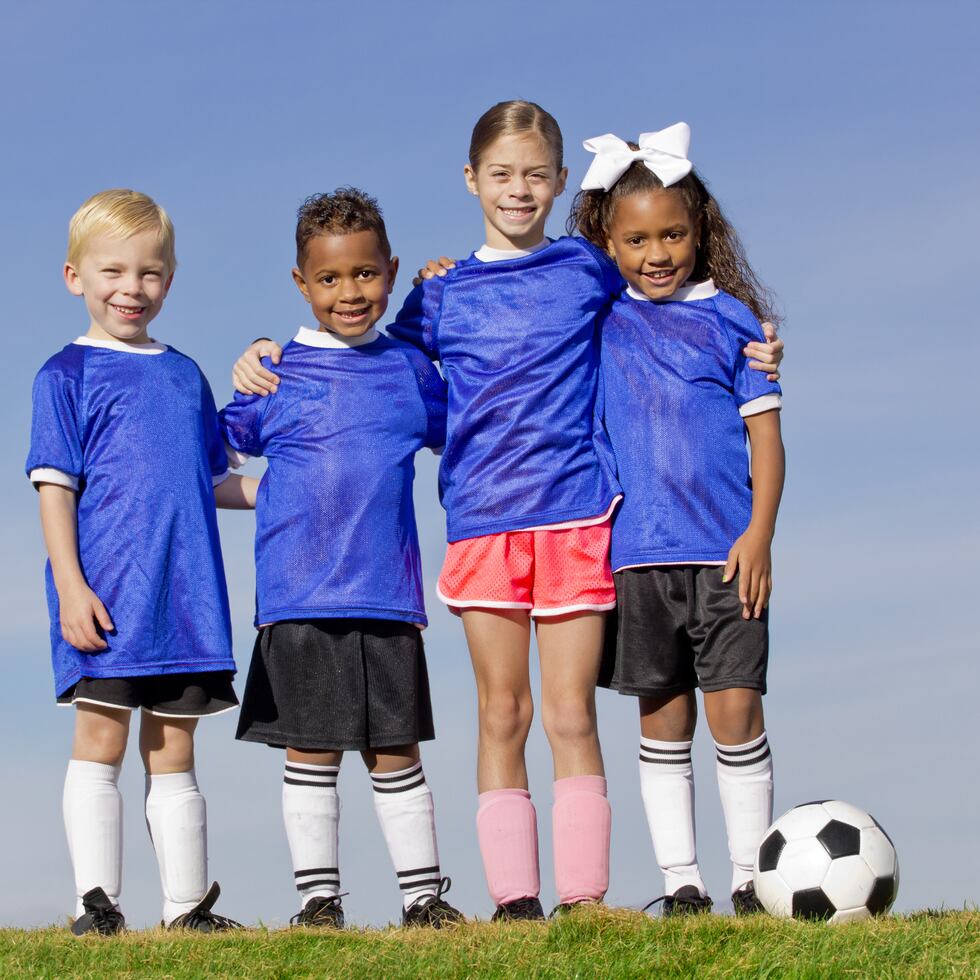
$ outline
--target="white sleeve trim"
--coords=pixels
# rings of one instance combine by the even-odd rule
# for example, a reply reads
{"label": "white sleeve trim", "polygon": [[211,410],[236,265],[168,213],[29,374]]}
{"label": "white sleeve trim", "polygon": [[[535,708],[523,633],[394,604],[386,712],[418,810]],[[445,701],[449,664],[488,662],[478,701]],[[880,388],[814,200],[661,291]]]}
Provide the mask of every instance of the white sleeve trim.
{"label": "white sleeve trim", "polygon": [[741,405],[739,409],[740,414],[743,418],[769,411],[775,409],[781,409],[781,395],[773,393],[761,396],[751,400]]}
{"label": "white sleeve trim", "polygon": [[247,455],[242,453],[233,448],[226,440],[225,442],[225,450],[229,466],[233,469],[240,469],[251,458]]}
{"label": "white sleeve trim", "polygon": [[218,475],[212,475],[212,479],[213,487],[216,487],[225,481],[231,475],[229,471],[225,470],[222,474]]}
{"label": "white sleeve trim", "polygon": [[48,467],[34,468],[29,475],[30,482],[36,487],[40,484],[45,483],[62,486],[73,490],[77,492],[79,488],[79,482],[78,478],[57,469]]}

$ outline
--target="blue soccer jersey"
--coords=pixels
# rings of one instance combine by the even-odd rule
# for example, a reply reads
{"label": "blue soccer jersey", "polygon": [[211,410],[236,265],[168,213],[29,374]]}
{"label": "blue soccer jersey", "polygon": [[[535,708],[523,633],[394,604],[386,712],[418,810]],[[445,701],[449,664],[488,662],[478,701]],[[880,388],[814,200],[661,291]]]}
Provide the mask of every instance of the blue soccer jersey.
{"label": "blue soccer jersey", "polygon": [[653,302],[628,288],[617,301],[603,324],[600,408],[615,455],[625,498],[613,524],[611,557],[614,570],[634,566],[671,563],[724,563],[735,539],[745,531],[751,517],[751,487],[744,417],[780,407],[780,387],[749,367],[741,349],[750,341],[765,340],[759,322],[743,304],[708,281],[680,288],[669,301]]}
{"label": "blue soccer jersey", "polygon": [[228,601],[217,526],[213,489],[228,473],[212,392],[194,361],[163,344],[130,345],[81,337],[48,360],[34,381],[32,438],[26,469],[33,483],[55,483],[77,490],[78,557],[87,582],[106,607],[116,630],[106,637],[108,650],[86,655],[61,637],[58,596],[48,562],[46,576],[56,694],[61,695],[82,677],[106,678],[234,669]]}
{"label": "blue soccer jersey", "polygon": [[617,270],[600,252],[579,238],[563,238],[517,257],[483,262],[477,253],[462,261],[443,278],[430,279],[411,293],[389,333],[411,343],[439,362],[448,385],[447,442],[440,469],[440,495],[447,514],[448,541],[583,519],[606,513],[620,491],[601,431],[597,432],[594,415],[599,353],[596,319],[621,284]]}
{"label": "blue soccer jersey", "polygon": [[374,331],[348,341],[326,332],[301,328],[274,369],[282,380],[278,392],[267,397],[238,395],[219,415],[229,447],[242,457],[266,457],[268,464],[257,495],[255,552],[257,605],[256,625],[291,619],[364,617],[426,624],[418,540],[412,497],[415,453],[423,447],[441,448],[445,440],[446,387],[438,371],[418,350]]}

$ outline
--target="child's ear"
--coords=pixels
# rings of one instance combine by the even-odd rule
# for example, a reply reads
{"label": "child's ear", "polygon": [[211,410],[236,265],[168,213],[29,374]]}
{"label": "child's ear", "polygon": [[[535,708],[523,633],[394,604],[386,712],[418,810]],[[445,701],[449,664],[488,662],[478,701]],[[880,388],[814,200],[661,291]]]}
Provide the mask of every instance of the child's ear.
{"label": "child's ear", "polygon": [[399,260],[397,256],[392,256],[389,262],[388,273],[388,287],[387,292],[390,296],[394,286],[399,266]]}
{"label": "child's ear", "polygon": [[479,194],[476,177],[476,173],[471,165],[468,164],[464,166],[464,176],[467,187],[470,193],[477,195]]}
{"label": "child's ear", "polygon": [[302,274],[298,268],[294,267],[291,271],[292,277],[296,285],[302,294],[305,300],[309,303],[310,299],[308,288],[304,278]]}
{"label": "child's ear", "polygon": [[79,296],[83,296],[83,288],[77,272],[73,265],[66,263],[63,269],[63,274],[66,286],[73,295]]}
{"label": "child's ear", "polygon": [[611,238],[606,240],[606,253],[611,257],[615,263],[616,260],[615,253],[613,245]]}
{"label": "child's ear", "polygon": [[567,167],[563,167],[558,173],[556,183],[556,188],[555,197],[559,196],[564,192],[566,185],[568,173]]}
{"label": "child's ear", "polygon": [[171,272],[168,277],[165,284],[164,289],[164,297],[166,297],[172,284],[174,276],[174,272]]}

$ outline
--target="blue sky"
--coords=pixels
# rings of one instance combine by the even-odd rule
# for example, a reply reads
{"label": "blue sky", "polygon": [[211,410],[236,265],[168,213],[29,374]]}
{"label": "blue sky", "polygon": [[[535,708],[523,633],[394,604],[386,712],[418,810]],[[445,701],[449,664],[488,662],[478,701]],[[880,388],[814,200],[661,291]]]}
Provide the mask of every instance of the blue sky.
{"label": "blue sky", "polygon": [[[199,360],[221,402],[230,398],[229,366],[245,344],[262,333],[286,339],[308,315],[290,277],[294,210],[307,194],[353,182],[380,198],[404,273],[392,299],[402,301],[411,270],[434,254],[463,255],[482,243],[482,221],[461,176],[471,125],[495,101],[522,96],[542,103],[562,124],[573,185],[588,164],[581,140],[608,131],[627,138],[683,119],[694,129],[691,155],[742,234],[758,272],[777,291],[786,314],[785,433],[789,470],[776,543],[768,727],[775,758],[777,812],[813,798],[843,798],[872,811],[896,840],[902,865],[901,910],[980,900],[975,702],[980,674],[975,592],[979,565],[977,383],[978,131],[965,120],[980,85],[975,46],[980,17],[968,3],[843,2],[664,5],[644,2],[456,5],[215,2],[171,5],[7,3],[0,14],[0,200],[0,303],[8,365],[0,398],[10,437],[0,483],[6,561],[0,569],[4,613],[0,777],[5,788],[0,923],[27,926],[57,921],[70,911],[72,890],[59,799],[73,718],[52,701],[36,496],[24,478],[32,376],[47,356],[87,328],[83,309],[59,280],[68,218],[87,195],[110,186],[132,186],[154,195],[175,219],[180,268],[154,333]],[[439,739],[423,751],[437,806],[443,869],[455,879],[451,898],[469,913],[490,913],[475,840],[475,697],[462,631],[434,597],[445,527],[435,494],[435,461],[420,457],[417,497],[432,625],[426,635]],[[198,770],[209,801],[212,873],[223,885],[222,911],[248,921],[283,923],[296,906],[279,808],[281,757],[274,751],[233,742],[234,719],[201,724]],[[636,716],[632,700],[602,692],[599,716],[615,817],[610,903],[636,906],[661,893],[636,784]],[[398,915],[398,898],[360,759],[351,756],[342,772],[342,872],[351,919],[381,924]],[[126,831],[124,910],[135,925],[159,918],[159,883],[142,819],[142,774],[135,746],[125,765]],[[724,907],[730,874],[707,730],[695,742],[700,855],[710,890]],[[221,518],[242,680],[252,644],[251,517],[234,513]],[[550,860],[550,766],[544,738],[536,729],[529,750],[532,789],[539,813],[546,903],[554,898]],[[560,234],[570,196],[555,207],[551,231]]]}

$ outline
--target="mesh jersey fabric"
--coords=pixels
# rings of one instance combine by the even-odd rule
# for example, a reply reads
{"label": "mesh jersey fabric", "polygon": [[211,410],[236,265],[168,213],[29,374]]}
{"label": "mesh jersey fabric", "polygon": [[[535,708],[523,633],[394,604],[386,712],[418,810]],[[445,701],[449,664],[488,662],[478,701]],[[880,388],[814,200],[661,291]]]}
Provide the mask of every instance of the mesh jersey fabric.
{"label": "mesh jersey fabric", "polygon": [[487,264],[470,255],[444,276],[425,281],[410,294],[389,333],[415,345],[440,364],[448,386],[447,441],[440,468],[440,495],[447,514],[447,536],[450,541],[604,514],[620,490],[608,445],[594,415],[599,351],[596,320],[620,286],[619,273],[603,254],[579,238],[562,238],[531,254]]}
{"label": "mesh jersey fabric", "polygon": [[56,695],[66,691],[83,676],[99,678],[237,669],[232,656],[230,618],[212,485],[228,472],[211,389],[195,362],[172,348],[148,356],[75,342],[48,359],[34,381],[32,436],[26,471],[54,470],[78,481],[77,517],[79,558],[86,581],[107,608],[116,630],[105,637],[109,649],[93,654],[81,653],[61,636],[58,596],[48,561],[46,579]]}
{"label": "mesh jersey fabric", "polygon": [[778,384],[767,381],[764,373],[750,369],[741,350],[748,341],[765,340],[759,322],[743,304],[722,290],[705,299],[655,302],[636,300],[624,291],[606,318],[602,328],[600,410],[616,459],[625,497],[612,525],[612,568],[647,564],[725,561],[736,538],[747,528],[751,515],[751,489],[745,425],[738,408],[757,398],[781,393]]}
{"label": "mesh jersey fabric", "polygon": [[328,618],[376,618],[426,624],[420,558],[412,494],[415,452],[424,447],[441,448],[445,439],[446,387],[437,369],[417,349],[381,334],[375,341],[357,347],[320,347],[294,340],[284,347],[280,363],[274,369],[281,379],[278,391],[266,397],[238,395],[219,415],[228,444],[242,455],[267,457],[268,467],[259,487],[256,508],[256,625],[291,619]]}

